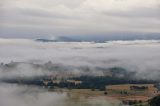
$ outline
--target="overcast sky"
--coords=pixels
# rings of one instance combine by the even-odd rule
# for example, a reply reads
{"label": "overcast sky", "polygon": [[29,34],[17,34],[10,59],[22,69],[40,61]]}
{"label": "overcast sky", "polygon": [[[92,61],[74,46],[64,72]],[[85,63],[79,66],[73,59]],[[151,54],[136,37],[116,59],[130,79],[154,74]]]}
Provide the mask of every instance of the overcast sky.
{"label": "overcast sky", "polygon": [[160,33],[160,0],[0,0],[0,37],[19,38],[32,38],[50,36],[62,36],[75,35],[73,36],[80,35],[78,36],[85,35],[102,35],[102,34],[107,36],[107,33],[118,32],[133,32],[138,33],[136,32],[149,33]]}

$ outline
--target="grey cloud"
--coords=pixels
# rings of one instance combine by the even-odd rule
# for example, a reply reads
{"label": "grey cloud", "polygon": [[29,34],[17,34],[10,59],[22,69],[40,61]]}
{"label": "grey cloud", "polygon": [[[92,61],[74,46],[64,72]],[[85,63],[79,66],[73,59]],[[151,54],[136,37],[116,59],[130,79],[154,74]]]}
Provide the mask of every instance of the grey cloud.
{"label": "grey cloud", "polygon": [[47,91],[42,89],[30,86],[31,87],[25,86],[14,85],[6,84],[2,84],[1,82],[0,87],[0,105],[3,106],[10,106],[14,105],[19,106],[58,106],[56,105],[61,106],[65,106],[64,101],[65,103],[65,99],[67,99],[66,94],[61,94],[50,92]]}
{"label": "grey cloud", "polygon": [[43,18],[52,19],[58,19],[56,18],[61,19],[65,19],[66,17],[66,19],[70,17],[68,16],[67,16],[64,14],[56,12],[49,11],[41,9],[31,9],[33,8],[29,9],[21,8],[18,9],[19,8],[15,9],[15,11],[18,10],[19,14],[24,15],[24,18],[26,16],[27,17],[38,18],[39,19]]}
{"label": "grey cloud", "polygon": [[[68,66],[72,66],[73,71],[79,70],[80,72],[84,70],[75,67],[85,66],[89,67],[92,71],[93,69],[93,74],[96,73],[94,69],[97,67],[107,68],[116,67],[122,67],[130,71],[134,71],[137,72],[137,77],[145,78],[146,77],[150,79],[159,79],[159,73],[160,53],[159,55],[160,50],[159,45],[160,45],[159,41],[113,41],[105,43],[101,43],[81,42],[74,42],[70,43],[64,42],[58,42],[46,43],[36,42],[31,40],[15,39],[16,40],[10,39],[1,39],[0,42],[0,54],[1,62],[7,63],[11,61],[22,62],[37,62],[44,63],[52,60],[53,64],[60,64]],[[41,70],[38,71],[33,71],[36,75],[51,74],[46,71],[44,74]],[[157,73],[158,74],[148,74],[149,73],[153,71]],[[26,69],[34,70],[34,69],[30,67]],[[26,73],[26,75],[31,75],[27,73]],[[22,73],[21,70],[20,73]],[[77,48],[79,49],[74,49]],[[28,72],[31,73],[33,72]],[[148,75],[147,77],[146,74]]]}
{"label": "grey cloud", "polygon": [[[3,7],[1,9],[1,25],[3,32],[0,36],[4,36],[13,37],[11,36],[20,37],[18,33],[22,33],[21,38],[29,36],[33,38],[38,36],[34,34],[40,32],[45,35],[52,34],[61,35],[63,32],[63,35],[81,35],[106,34],[109,32],[120,32],[118,31],[125,32],[159,32],[160,23],[159,22],[159,1],[154,0],[152,1],[148,0],[148,2],[135,0],[136,1],[117,1],[111,0],[107,1],[101,0],[102,1],[92,0],[94,1],[88,0],[79,0],[75,1],[67,0],[54,1],[48,0],[48,2],[34,0],[25,0],[19,1],[17,0],[11,1],[8,0],[3,3]],[[12,28],[12,36],[9,32],[10,28]],[[25,31],[18,31],[23,30]]]}
{"label": "grey cloud", "polygon": [[108,100],[97,97],[92,99],[93,98],[80,98],[76,100],[72,98],[68,97],[66,92],[52,92],[42,88],[38,88],[33,86],[24,86],[8,84],[0,83],[0,105],[3,106],[39,106],[76,106],[74,105],[79,106],[85,105],[90,106],[97,106],[97,104],[101,106],[112,106],[112,105],[114,101],[114,105],[117,106],[121,102],[117,100],[111,101],[109,98]]}
{"label": "grey cloud", "polygon": [[133,18],[154,18],[158,20],[159,20],[160,15],[159,10],[160,12],[160,7],[150,7],[152,8],[146,7],[138,7],[133,10],[119,11],[120,12],[115,11],[109,12],[104,12],[104,14],[112,16],[122,17]]}

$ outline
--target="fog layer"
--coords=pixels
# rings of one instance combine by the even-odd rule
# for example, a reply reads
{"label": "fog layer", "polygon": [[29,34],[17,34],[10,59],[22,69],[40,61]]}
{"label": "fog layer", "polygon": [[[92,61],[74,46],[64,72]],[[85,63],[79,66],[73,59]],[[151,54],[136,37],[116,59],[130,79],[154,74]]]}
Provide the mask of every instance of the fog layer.
{"label": "fog layer", "polygon": [[[11,62],[9,61],[21,62],[36,63],[41,64],[50,61],[54,64],[64,65],[74,67],[84,66],[88,67],[94,71],[96,75],[96,72],[95,67],[107,68],[114,67],[122,67],[130,71],[134,71],[137,73],[136,76],[137,77],[152,79],[158,79],[160,74],[160,41],[153,40],[143,41],[112,41],[104,43],[84,42],[45,42],[47,43],[32,41],[34,40],[16,39],[0,39],[0,62],[7,63]],[[22,70],[17,72],[18,74],[22,73],[26,73],[24,76],[50,74],[47,72],[43,73],[43,70],[35,71],[34,72],[31,66],[24,66],[22,65],[17,68]],[[79,73],[79,69],[74,68],[74,72],[75,72]],[[17,74],[13,72],[14,73],[13,75]],[[31,70],[30,72],[27,70]]]}

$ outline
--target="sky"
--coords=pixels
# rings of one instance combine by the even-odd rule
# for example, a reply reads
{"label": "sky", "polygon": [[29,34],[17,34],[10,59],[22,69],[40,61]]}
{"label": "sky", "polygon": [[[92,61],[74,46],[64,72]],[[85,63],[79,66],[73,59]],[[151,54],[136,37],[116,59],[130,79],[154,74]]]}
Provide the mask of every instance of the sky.
{"label": "sky", "polygon": [[160,33],[160,1],[158,0],[0,0],[0,38],[33,38],[53,36],[82,36],[103,35],[108,36],[108,33],[118,32],[131,33],[129,32],[136,33]]}

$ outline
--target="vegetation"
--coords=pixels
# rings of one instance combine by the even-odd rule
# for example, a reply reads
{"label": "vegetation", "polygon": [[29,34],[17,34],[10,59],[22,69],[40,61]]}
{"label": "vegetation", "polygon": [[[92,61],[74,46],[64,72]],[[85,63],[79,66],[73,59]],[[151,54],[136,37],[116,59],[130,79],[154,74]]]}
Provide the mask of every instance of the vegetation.
{"label": "vegetation", "polygon": [[150,105],[151,106],[160,106],[160,95],[158,96],[157,96],[152,99],[151,98]]}
{"label": "vegetation", "polygon": [[145,86],[131,86],[130,89],[133,90],[147,90],[149,88]]}
{"label": "vegetation", "polygon": [[[60,82],[58,83],[53,83],[53,81],[46,76],[42,76],[44,77],[38,77],[27,79],[22,78],[12,79],[3,80],[3,82],[14,83],[26,84],[30,85],[45,86],[50,86],[52,88],[57,87],[61,88],[76,89],[98,89],[102,91],[103,91],[105,90],[105,86],[108,85],[127,84],[150,84],[155,83],[154,81],[146,80],[135,80],[124,78],[113,77],[107,76],[83,76],[71,78],[69,80],[81,81],[82,83],[75,84],[74,82],[67,82],[67,79],[60,80]],[[44,84],[43,81],[47,81],[47,85]]]}

